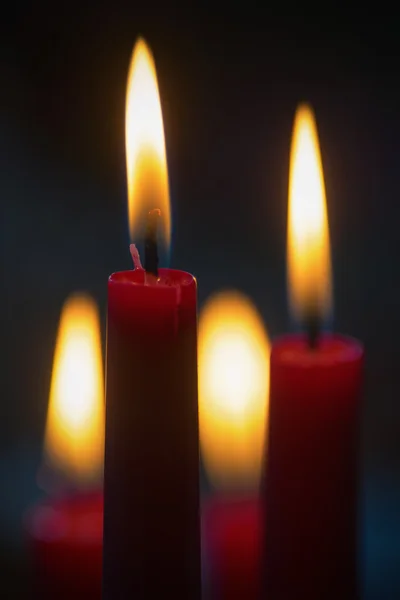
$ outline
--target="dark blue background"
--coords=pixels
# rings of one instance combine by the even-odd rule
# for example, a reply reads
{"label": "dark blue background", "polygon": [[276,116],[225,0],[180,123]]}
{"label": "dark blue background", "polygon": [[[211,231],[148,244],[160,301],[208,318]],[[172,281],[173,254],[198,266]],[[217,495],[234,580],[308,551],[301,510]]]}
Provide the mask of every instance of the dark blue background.
{"label": "dark blue background", "polygon": [[232,4],[227,13],[215,5],[180,13],[152,6],[147,10],[117,0],[105,8],[89,2],[86,8],[20,4],[4,15],[1,54],[1,103],[0,112],[2,289],[0,295],[2,326],[2,391],[0,403],[0,597],[29,598],[23,594],[25,568],[20,531],[21,512],[39,495],[35,481],[46,412],[53,348],[61,303],[71,291],[83,289],[96,295],[105,317],[106,283],[109,272],[130,267],[127,230],[124,143],[124,110],[126,75],[132,46],[138,34],[146,36],[156,58],[163,109],[172,196],[174,229],[171,264],[197,274],[200,303],[217,288],[236,287],[250,295],[263,315],[271,337],[290,329],[285,286],[285,237],[289,144],[294,111],[298,101],[307,100],[315,107],[323,156],[334,262],[335,328],[364,340],[368,352],[361,446],[362,502],[362,566],[367,600],[393,600],[400,597],[400,501],[399,302],[400,298],[399,239],[400,132],[398,75],[400,71],[398,27],[393,19],[375,14],[339,14],[324,6],[324,16],[292,16],[290,6],[263,15],[247,4]]}

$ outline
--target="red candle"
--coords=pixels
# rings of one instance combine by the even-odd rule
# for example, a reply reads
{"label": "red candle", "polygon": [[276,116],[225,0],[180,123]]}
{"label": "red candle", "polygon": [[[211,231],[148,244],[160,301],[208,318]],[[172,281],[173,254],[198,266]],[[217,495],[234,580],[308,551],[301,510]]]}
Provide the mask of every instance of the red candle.
{"label": "red candle", "polygon": [[108,310],[106,400],[106,442],[104,484],[104,533],[103,600],[166,598],[200,600],[201,592],[197,378],[197,323],[196,282],[192,275],[181,271],[158,268],[156,229],[158,218],[165,224],[164,231],[169,238],[168,183],[163,129],[154,62],[146,43],[139,39],[133,54],[128,84],[126,129],[129,206],[131,233],[141,210],[154,209],[149,214],[145,242],[145,270],[140,266],[137,253],[133,253],[137,269],[111,275],[108,285]]}
{"label": "red candle", "polygon": [[269,343],[260,317],[250,300],[238,292],[226,291],[211,298],[202,310],[199,328],[199,372],[200,436],[204,465],[215,488],[214,497],[205,501],[203,509],[203,534],[207,581],[212,598],[223,600],[255,600],[259,598],[261,587],[261,542],[262,530],[260,497],[258,490],[263,458],[266,448],[265,436],[268,411],[269,355]]}
{"label": "red candle", "polygon": [[329,237],[322,169],[315,123],[310,108],[301,106],[296,116],[292,147],[289,198],[288,253],[289,265],[289,282],[292,305],[296,315],[308,329],[307,335],[282,337],[273,344],[271,356],[269,446],[265,500],[268,514],[265,525],[266,594],[269,599],[300,598],[319,600],[353,599],[358,597],[357,566],[357,457],[363,349],[360,343],[347,337],[321,334],[318,327],[332,306],[330,278]]}
{"label": "red candle", "polygon": [[357,598],[356,541],[357,477],[357,445],[359,421],[359,404],[362,375],[362,347],[357,341],[339,336],[325,336],[320,339],[317,350],[310,351],[307,338],[298,336],[279,339],[273,346],[271,357],[270,423],[267,493],[266,500],[268,512],[266,523],[267,595],[273,599],[291,597],[296,590],[310,600],[321,598]]}
{"label": "red candle", "polygon": [[261,582],[263,516],[261,500],[258,495],[242,497],[238,496],[228,497],[219,496],[204,503],[202,514],[202,524],[206,569],[206,577],[211,597],[221,600],[258,600],[260,596]]}
{"label": "red candle", "polygon": [[26,528],[28,535],[29,550],[32,560],[34,597],[46,600],[101,600],[101,594],[103,513],[103,498],[102,491],[50,499],[32,509],[27,515]]}
{"label": "red candle", "polygon": [[[103,515],[103,500],[102,491],[87,491],[87,486],[98,489],[103,463],[104,431],[104,401],[102,363],[99,318],[97,306],[91,298],[80,294],[71,296],[65,304],[61,316],[56,346],[46,427],[45,444],[46,465],[42,472],[40,484],[50,491],[48,498],[28,512],[25,524],[29,554],[31,558],[35,598],[89,600],[101,600],[101,587]],[[76,491],[60,495],[59,487],[67,487]]]}

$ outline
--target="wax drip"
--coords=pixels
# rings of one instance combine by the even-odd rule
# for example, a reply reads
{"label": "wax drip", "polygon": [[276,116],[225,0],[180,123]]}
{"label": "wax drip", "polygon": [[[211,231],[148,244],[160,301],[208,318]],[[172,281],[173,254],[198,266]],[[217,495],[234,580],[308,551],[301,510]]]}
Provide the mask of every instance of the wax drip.
{"label": "wax drip", "polygon": [[143,270],[143,266],[142,266],[140,257],[139,252],[135,244],[130,244],[130,251],[131,255],[134,265],[134,270]]}

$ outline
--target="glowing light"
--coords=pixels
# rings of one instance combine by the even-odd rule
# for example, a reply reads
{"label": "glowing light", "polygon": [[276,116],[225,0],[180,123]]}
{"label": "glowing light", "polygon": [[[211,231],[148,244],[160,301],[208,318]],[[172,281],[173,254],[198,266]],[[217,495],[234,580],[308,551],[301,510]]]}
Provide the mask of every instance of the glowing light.
{"label": "glowing light", "polygon": [[316,124],[311,108],[303,104],[297,111],[294,124],[290,160],[289,195],[287,248],[288,264],[288,285],[292,311],[299,320],[303,320],[311,313],[322,319],[330,314],[332,307],[332,293],[330,247],[325,188]]}
{"label": "glowing light", "polygon": [[128,205],[130,234],[133,242],[138,227],[145,221],[145,216],[150,210],[157,208],[161,210],[163,231],[166,244],[170,244],[171,225],[168,176],[163,122],[155,64],[151,51],[144,40],[139,38],[134,48],[129,71],[126,98],[125,132],[126,144],[126,156],[128,191]]}
{"label": "glowing light", "polygon": [[236,292],[223,292],[210,299],[202,311],[199,326],[199,399],[200,437],[203,459],[211,480],[219,487],[242,486],[254,486],[258,484],[264,454],[267,419],[269,384],[269,342],[260,317],[251,302],[244,296]]}
{"label": "glowing light", "polygon": [[99,476],[103,465],[104,437],[104,407],[103,370],[98,309],[90,297],[83,295],[74,295],[67,300],[62,311],[55,351],[45,438],[45,453],[51,464],[77,483],[89,481]]}

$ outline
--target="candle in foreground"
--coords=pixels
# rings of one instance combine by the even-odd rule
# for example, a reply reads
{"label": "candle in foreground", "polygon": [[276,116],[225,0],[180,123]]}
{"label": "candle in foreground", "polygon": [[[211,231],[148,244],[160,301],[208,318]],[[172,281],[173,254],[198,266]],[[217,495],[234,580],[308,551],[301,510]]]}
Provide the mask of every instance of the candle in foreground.
{"label": "candle in foreground", "polygon": [[53,489],[53,493],[44,501],[30,510],[26,520],[27,533],[34,580],[34,597],[49,599],[101,600],[101,591],[103,498],[100,484],[103,462],[104,428],[104,407],[103,374],[98,308],[89,296],[80,294],[71,296],[64,305],[61,318],[55,353],[45,437],[45,454],[47,465],[48,487],[53,488],[63,482],[60,489]]}
{"label": "candle in foreground", "polygon": [[288,226],[288,278],[293,312],[307,330],[305,334],[280,338],[273,344],[271,356],[269,449],[265,500],[268,512],[265,529],[266,595],[270,600],[281,600],[285,598],[306,598],[310,600],[354,599],[358,597],[357,566],[357,455],[363,348],[359,342],[344,336],[320,333],[321,324],[331,310],[332,300],[329,237],[325,192],[316,126],[311,109],[302,105],[296,114],[291,151]]}
{"label": "candle in foreground", "polygon": [[165,238],[170,235],[168,178],[162,117],[153,57],[143,40],[139,40],[134,49],[128,83],[126,125],[126,140],[129,208],[131,235],[142,214],[149,213],[145,238],[144,270],[133,247],[136,270],[114,273],[108,282],[108,309],[106,407],[106,426],[104,491],[103,600],[115,600],[161,598],[187,598],[200,600],[201,594],[197,372],[197,349],[196,282],[192,275],[181,271],[158,268],[156,229],[157,220],[162,220]]}
{"label": "candle in foreground", "polygon": [[207,302],[201,313],[199,327],[199,406],[201,447],[205,468],[215,489],[213,496],[204,501],[202,516],[206,570],[210,598],[221,600],[258,599],[261,587],[262,509],[259,492],[259,484],[263,459],[266,449],[266,426],[268,411],[269,365],[269,342],[260,317],[250,300],[239,292],[225,291],[214,296]]}

